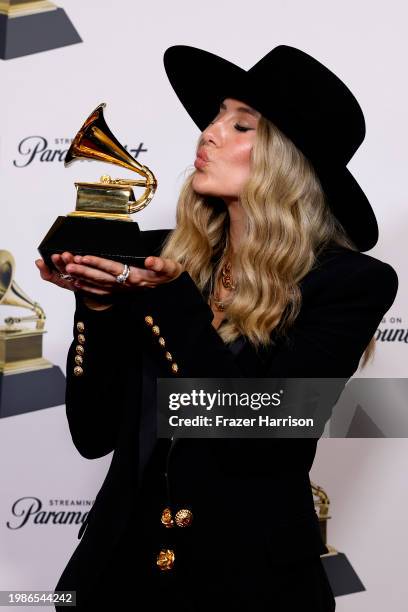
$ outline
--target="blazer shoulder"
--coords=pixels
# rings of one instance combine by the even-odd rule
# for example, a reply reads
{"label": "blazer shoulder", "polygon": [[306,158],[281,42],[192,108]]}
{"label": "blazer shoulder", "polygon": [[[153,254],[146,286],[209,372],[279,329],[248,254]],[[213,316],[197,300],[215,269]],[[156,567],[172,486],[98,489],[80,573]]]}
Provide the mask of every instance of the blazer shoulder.
{"label": "blazer shoulder", "polygon": [[367,254],[342,247],[339,247],[330,251],[332,255],[332,259],[327,261],[333,261],[333,256],[337,263],[349,271],[354,271],[357,273],[360,271],[375,271],[386,277],[394,277],[398,278],[396,271],[391,265]]}
{"label": "blazer shoulder", "polygon": [[307,295],[316,291],[320,291],[326,286],[326,290],[334,292],[339,291],[366,293],[371,296],[376,295],[386,306],[390,307],[394,300],[397,293],[399,282],[397,273],[391,265],[367,254],[336,245],[323,251],[318,257],[312,269],[300,282],[303,293]]}

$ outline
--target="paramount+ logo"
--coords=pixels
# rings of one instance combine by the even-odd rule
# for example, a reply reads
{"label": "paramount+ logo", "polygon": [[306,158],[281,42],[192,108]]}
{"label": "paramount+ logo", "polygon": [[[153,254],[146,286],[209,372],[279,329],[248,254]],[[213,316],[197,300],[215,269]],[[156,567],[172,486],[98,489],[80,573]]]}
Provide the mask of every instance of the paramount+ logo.
{"label": "paramount+ logo", "polygon": [[[23,138],[18,145],[17,150],[17,156],[13,161],[13,165],[18,168],[25,168],[34,163],[59,163],[64,162],[67,152],[73,139],[65,138],[57,138],[49,139],[43,136],[34,135]],[[146,153],[148,150],[141,141],[137,146],[130,147],[126,144],[124,148],[132,154],[134,158],[138,157],[140,153]]]}
{"label": "paramount+ logo", "polygon": [[408,343],[408,328],[405,328],[403,322],[403,318],[399,316],[390,316],[382,318],[381,326],[376,331],[375,336],[376,342],[382,342],[393,343],[397,342],[402,343]]}
{"label": "paramount+ logo", "polygon": [[42,499],[32,496],[26,496],[16,499],[11,507],[11,518],[6,521],[7,528],[11,530],[17,530],[29,526],[60,525],[81,525],[85,521],[92,506],[94,500],[82,499],[49,499],[47,504],[43,504]]}

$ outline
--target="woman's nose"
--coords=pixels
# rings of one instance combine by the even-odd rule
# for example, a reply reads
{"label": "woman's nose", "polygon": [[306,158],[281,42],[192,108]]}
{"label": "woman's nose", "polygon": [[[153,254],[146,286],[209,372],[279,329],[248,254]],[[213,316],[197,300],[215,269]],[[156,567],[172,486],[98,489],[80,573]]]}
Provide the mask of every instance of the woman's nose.
{"label": "woman's nose", "polygon": [[211,122],[205,129],[202,133],[201,138],[201,144],[211,143],[217,145],[220,139],[220,132],[219,128],[215,122]]}

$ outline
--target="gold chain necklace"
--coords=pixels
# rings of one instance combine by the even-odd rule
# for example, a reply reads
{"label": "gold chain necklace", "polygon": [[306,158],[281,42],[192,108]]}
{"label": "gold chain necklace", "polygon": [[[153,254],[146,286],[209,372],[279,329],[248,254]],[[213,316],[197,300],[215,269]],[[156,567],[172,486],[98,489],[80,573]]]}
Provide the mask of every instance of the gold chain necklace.
{"label": "gold chain necklace", "polygon": [[232,267],[231,262],[227,261],[223,266],[221,271],[222,275],[222,283],[224,287],[224,288],[233,290],[236,288],[233,284],[233,280],[232,276],[231,267]]}
{"label": "gold chain necklace", "polygon": [[[224,288],[232,291],[236,288],[234,284],[231,269],[232,267],[231,262],[227,261],[223,266],[221,270],[221,280]],[[219,295],[215,291],[212,297],[211,295],[211,299],[217,311],[225,312],[226,304],[221,300],[219,300]]]}

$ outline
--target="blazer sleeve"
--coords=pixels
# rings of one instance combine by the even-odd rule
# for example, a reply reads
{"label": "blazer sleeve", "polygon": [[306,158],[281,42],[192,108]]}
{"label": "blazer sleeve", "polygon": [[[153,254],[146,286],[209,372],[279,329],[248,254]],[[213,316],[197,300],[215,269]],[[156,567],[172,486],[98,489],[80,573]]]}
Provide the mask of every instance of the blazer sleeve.
{"label": "blazer sleeve", "polygon": [[111,452],[115,447],[125,408],[126,393],[129,385],[134,399],[133,409],[137,410],[138,385],[141,383],[137,374],[140,370],[136,362],[140,354],[140,349],[131,332],[132,326],[129,305],[125,300],[116,303],[108,309],[100,311],[92,310],[85,305],[81,293],[75,293],[76,303],[73,332],[74,337],[68,352],[66,368],[66,413],[70,431],[74,445],[82,456],[89,459],[99,458]]}
{"label": "blazer sleeve", "polygon": [[[147,342],[157,344],[157,333],[166,339],[166,347],[177,367],[177,375],[183,377],[338,377],[351,377],[357,368],[360,359],[382,318],[394,301],[398,286],[398,276],[390,265],[370,258],[350,273],[340,269],[335,275],[322,277],[325,282],[317,283],[313,295],[309,297],[293,327],[293,332],[286,342],[278,342],[265,350],[251,352],[251,360],[236,357],[212,326],[213,313],[188,273],[184,272],[175,280],[157,287],[146,289],[138,298],[139,315],[148,331]],[[157,350],[157,359],[165,360],[164,351]]]}

